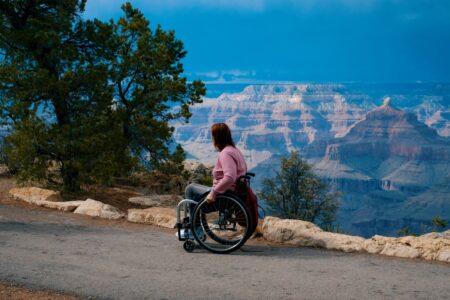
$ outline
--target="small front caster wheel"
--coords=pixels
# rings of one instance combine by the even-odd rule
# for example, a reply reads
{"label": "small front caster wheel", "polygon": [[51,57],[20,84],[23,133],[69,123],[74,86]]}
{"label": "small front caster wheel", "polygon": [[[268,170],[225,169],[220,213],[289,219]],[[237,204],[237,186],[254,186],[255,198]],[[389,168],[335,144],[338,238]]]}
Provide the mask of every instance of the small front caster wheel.
{"label": "small front caster wheel", "polygon": [[191,241],[187,240],[189,241],[185,241],[183,245],[184,250],[188,252],[192,252],[194,251],[195,245],[193,241]]}

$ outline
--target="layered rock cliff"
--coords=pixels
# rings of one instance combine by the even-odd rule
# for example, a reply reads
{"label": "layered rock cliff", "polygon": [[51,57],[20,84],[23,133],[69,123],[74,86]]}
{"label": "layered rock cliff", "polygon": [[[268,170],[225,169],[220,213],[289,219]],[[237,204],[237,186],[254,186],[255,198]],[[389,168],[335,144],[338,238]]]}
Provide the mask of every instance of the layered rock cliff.
{"label": "layered rock cliff", "polygon": [[[447,185],[441,181],[442,174],[450,174],[450,155],[448,138],[450,125],[450,85],[426,85],[422,84],[400,85],[384,85],[301,84],[297,85],[260,85],[248,86],[240,93],[224,93],[216,98],[208,98],[200,105],[194,107],[190,123],[176,127],[175,139],[184,146],[190,158],[197,159],[207,164],[213,164],[216,156],[211,145],[209,129],[214,122],[227,122],[232,128],[235,141],[246,157],[249,167],[259,174],[258,179],[271,176],[278,165],[280,157],[285,156],[292,150],[298,150],[315,165],[318,172],[344,194],[338,220],[347,232],[368,236],[374,234],[394,234],[397,229],[407,225],[418,226],[424,222],[429,222],[439,209],[433,209],[426,215],[413,214],[411,218],[401,213],[418,201],[422,203],[430,201],[432,207],[441,207],[448,218],[447,210],[448,203],[441,199],[439,206],[434,204],[435,194],[450,195],[445,188],[437,188],[436,184]],[[394,212],[391,217],[386,211]]]}
{"label": "layered rock cliff", "polygon": [[[369,112],[364,119],[354,124],[344,137],[335,139],[327,146],[325,155],[316,165],[316,170],[319,175],[332,183],[336,189],[343,193],[340,215],[342,224],[346,229],[366,236],[378,233],[393,235],[397,229],[407,226],[417,228],[422,224],[429,224],[432,218],[438,215],[450,218],[450,202],[433,196],[443,194],[449,197],[450,188],[447,176],[450,172],[450,140],[439,136],[435,131],[417,120],[417,116],[393,107],[387,100],[384,105]],[[417,213],[428,205],[434,208],[425,213]]]}
{"label": "layered rock cliff", "polygon": [[397,85],[365,84],[295,84],[291,85],[252,85],[245,87],[241,93],[223,93],[216,98],[206,98],[202,104],[194,106],[192,110],[193,115],[188,124],[176,124],[175,140],[184,146],[191,158],[198,159],[208,164],[214,163],[214,151],[210,144],[209,127],[215,122],[226,122],[232,126],[235,140],[245,155],[250,167],[254,167],[274,155],[287,153],[292,150],[299,150],[309,146],[309,151],[323,155],[329,139],[345,136],[349,129],[357,122],[363,119],[368,112],[381,105],[385,96],[390,96],[397,106],[403,110],[414,112],[419,121],[436,129],[441,136],[450,136],[450,85],[440,84],[431,85],[419,84]]}

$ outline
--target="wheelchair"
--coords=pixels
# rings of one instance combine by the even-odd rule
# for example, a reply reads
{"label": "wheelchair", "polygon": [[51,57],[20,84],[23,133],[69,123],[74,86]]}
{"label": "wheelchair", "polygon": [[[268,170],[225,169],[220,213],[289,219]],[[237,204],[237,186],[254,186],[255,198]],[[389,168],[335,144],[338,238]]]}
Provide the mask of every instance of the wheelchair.
{"label": "wheelchair", "polygon": [[[249,209],[245,203],[246,196],[242,187],[250,183],[250,177],[254,177],[255,173],[247,173],[236,180],[236,192],[227,192],[216,196],[216,201],[209,204],[206,200],[207,193],[204,194],[198,202],[190,199],[183,199],[177,206],[177,223],[178,237],[179,241],[184,241],[183,248],[188,252],[193,252],[196,246],[195,242],[203,248],[211,252],[221,254],[230,253],[242,247],[255,231],[258,220],[253,220]],[[183,218],[180,216],[184,210]]]}

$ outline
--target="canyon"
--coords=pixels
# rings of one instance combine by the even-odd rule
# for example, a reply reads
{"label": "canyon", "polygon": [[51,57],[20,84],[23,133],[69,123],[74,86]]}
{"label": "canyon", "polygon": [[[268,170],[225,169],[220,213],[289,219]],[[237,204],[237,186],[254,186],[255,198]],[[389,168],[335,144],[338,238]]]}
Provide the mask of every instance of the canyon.
{"label": "canyon", "polygon": [[212,166],[217,155],[211,145],[209,127],[216,122],[226,122],[232,128],[234,141],[244,154],[250,169],[257,173],[255,188],[259,190],[263,178],[273,176],[281,157],[286,157],[290,151],[297,151],[313,165],[317,173],[329,183],[331,187],[341,193],[340,206],[336,222],[343,231],[364,236],[370,236],[376,234],[395,235],[400,228],[407,228],[418,233],[431,228],[431,219],[436,216],[450,220],[450,84],[418,84],[300,84],[278,85],[252,85],[244,87],[242,91],[229,93],[224,92],[215,97],[206,98],[203,103],[192,108],[193,115],[188,124],[177,124],[174,137],[187,151],[188,157]]}

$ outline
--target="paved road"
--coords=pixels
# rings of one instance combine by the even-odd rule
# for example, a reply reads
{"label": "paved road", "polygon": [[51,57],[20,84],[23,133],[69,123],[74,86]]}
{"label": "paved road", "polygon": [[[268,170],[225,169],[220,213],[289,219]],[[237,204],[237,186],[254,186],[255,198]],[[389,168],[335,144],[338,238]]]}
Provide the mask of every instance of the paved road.
{"label": "paved road", "polygon": [[163,232],[150,226],[143,226],[97,222],[75,215],[50,211],[32,210],[0,204],[0,282],[15,283],[38,289],[48,289],[92,299],[393,299],[450,299],[450,265],[420,261],[402,260],[357,254],[346,254],[338,252],[304,248],[273,247],[262,245],[247,245],[240,251],[227,255],[213,255],[200,249],[190,254],[185,252],[172,233]]}

